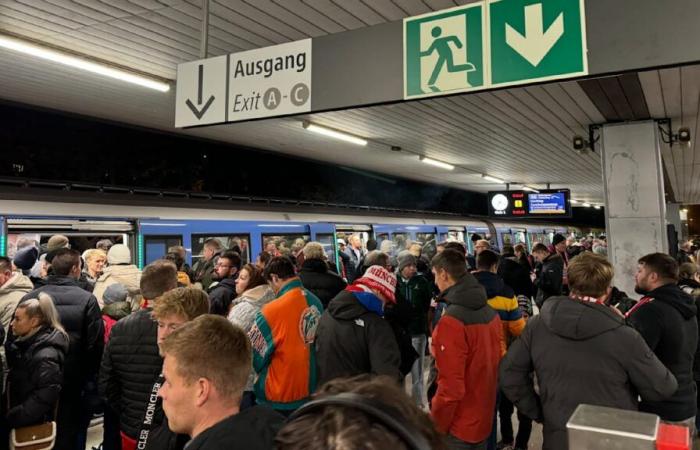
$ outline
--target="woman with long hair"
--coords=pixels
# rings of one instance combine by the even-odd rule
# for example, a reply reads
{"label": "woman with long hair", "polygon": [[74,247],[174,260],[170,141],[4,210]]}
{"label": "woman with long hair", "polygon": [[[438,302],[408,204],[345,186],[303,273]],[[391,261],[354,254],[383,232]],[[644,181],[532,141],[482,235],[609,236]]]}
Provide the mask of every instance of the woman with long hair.
{"label": "woman with long hair", "polygon": [[[239,326],[248,334],[255,322],[256,316],[263,306],[275,298],[274,293],[263,277],[263,270],[251,264],[245,264],[239,273],[239,276],[236,282],[236,292],[239,296],[233,301],[233,305],[228,315],[228,319],[235,325]],[[251,366],[251,373],[245,388],[241,405],[241,409],[245,409],[255,404],[253,389],[255,374]]]}
{"label": "woman with long hair", "polygon": [[37,298],[30,299],[20,303],[15,311],[11,326],[16,339],[7,345],[6,352],[9,369],[7,390],[9,407],[6,416],[8,427],[13,428],[35,425],[53,421],[63,379],[64,357],[68,350],[69,338],[59,320],[59,316],[51,298],[48,294],[40,293]]}

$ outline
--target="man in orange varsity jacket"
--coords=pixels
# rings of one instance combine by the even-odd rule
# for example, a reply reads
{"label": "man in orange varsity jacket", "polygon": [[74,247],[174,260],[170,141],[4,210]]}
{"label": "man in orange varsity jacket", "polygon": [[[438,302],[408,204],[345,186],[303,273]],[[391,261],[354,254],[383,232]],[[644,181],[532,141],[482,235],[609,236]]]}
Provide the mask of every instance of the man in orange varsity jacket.
{"label": "man in orange varsity jacket", "polygon": [[257,402],[271,407],[284,415],[288,415],[308,401],[311,394],[316,388],[316,369],[315,352],[313,344],[323,308],[321,301],[313,294],[304,288],[300,280],[296,277],[293,264],[287,257],[274,257],[265,269],[264,276],[277,295],[276,299],[265,305],[258,314],[254,325],[249,333],[253,351],[253,365],[258,377],[254,388]]}

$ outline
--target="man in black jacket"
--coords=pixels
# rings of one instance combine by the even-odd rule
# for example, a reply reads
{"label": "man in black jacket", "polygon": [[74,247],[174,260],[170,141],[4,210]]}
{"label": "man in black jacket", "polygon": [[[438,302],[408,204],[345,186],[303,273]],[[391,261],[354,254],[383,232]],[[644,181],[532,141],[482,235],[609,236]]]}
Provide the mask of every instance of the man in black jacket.
{"label": "man in black jacket", "polygon": [[308,242],[303,249],[304,260],[299,275],[303,285],[320,299],[325,309],[333,298],[347,286],[346,282],[337,274],[329,270],[326,260],[326,256],[322,245],[317,242]]}
{"label": "man in black jacket", "polygon": [[[41,293],[49,294],[53,300],[62,324],[69,336],[69,349],[65,359],[64,375],[57,414],[57,434],[55,450],[73,450],[85,445],[87,429],[91,417],[91,412],[85,403],[83,394],[90,382],[94,384],[98,371],[103,349],[104,327],[97,300],[91,293],[79,287],[78,282],[81,273],[80,266],[80,255],[78,251],[66,248],[61,248],[54,251],[52,262],[52,273],[47,280],[47,284],[25,295],[20,302],[37,297]],[[7,342],[12,342],[15,338],[10,334]]]}
{"label": "man in black jacket", "polygon": [[537,291],[535,302],[540,310],[544,303],[549,297],[562,295],[563,289],[564,262],[560,256],[556,254],[550,254],[547,248],[544,244],[538,243],[532,248],[532,254],[538,262],[535,272],[536,275],[535,284]]}
{"label": "man in black jacket", "polygon": [[[512,344],[500,366],[500,380],[502,391],[527,416],[543,423],[544,450],[566,450],[568,446],[566,423],[578,405],[584,403],[637,411],[639,395],[645,401],[659,401],[671,396],[678,386],[673,375],[651,351],[642,338],[635,330],[627,326],[621,314],[605,303],[613,276],[613,266],[602,256],[585,253],[570,261],[569,269],[570,297],[556,296],[547,300],[540,314],[533,317],[519,338]],[[535,391],[532,373],[536,374],[539,390]]]}
{"label": "man in black jacket", "polygon": [[516,296],[523,296],[529,299],[533,296],[533,286],[529,271],[527,267],[517,262],[513,246],[509,245],[504,245],[503,252],[499,261],[497,274],[501,276],[506,284],[513,289]]}
{"label": "man in black jacket", "polygon": [[315,340],[319,386],[334,378],[363,374],[386,375],[398,381],[401,377],[399,370],[401,359],[398,343],[390,325],[384,318],[384,303],[395,303],[395,290],[397,281],[395,275],[380,266],[371,266],[364,274],[333,299],[321,317]]}
{"label": "man in black jacket", "polygon": [[208,292],[210,305],[210,313],[223,316],[227,316],[233,300],[236,296],[236,282],[241,266],[241,257],[237,252],[231,251],[227,251],[220,256],[215,264],[213,277],[216,282],[210,288]]}
{"label": "man in black jacket", "polygon": [[173,331],[161,344],[161,350],[164,356],[163,373],[165,382],[159,392],[170,429],[174,432],[188,435],[192,438],[187,445],[187,450],[228,450],[236,448],[251,450],[272,450],[275,436],[283,423],[283,417],[268,407],[259,405],[241,412],[239,406],[251,367],[251,344],[246,334],[223,317],[211,315],[203,315]]}
{"label": "man in black jacket", "polygon": [[693,299],[676,285],[678,278],[678,265],[674,259],[668,255],[660,253],[654,253],[642,257],[638,262],[635,291],[645,296],[627,313],[628,322],[638,331],[656,355],[674,375],[678,382],[678,390],[666,401],[643,401],[640,406],[640,410],[659,415],[662,420],[674,422],[686,422],[692,429],[697,408],[696,399],[696,388],[693,376],[693,362],[698,343],[698,334],[697,309]]}
{"label": "man in black jacket", "polygon": [[[162,362],[157,343],[157,325],[151,316],[152,302],[157,302],[158,298],[166,292],[177,287],[177,269],[171,261],[159,260],[144,268],[140,282],[141,295],[144,299],[140,310],[117,322],[112,329],[102,362],[99,384],[100,392],[106,399],[107,405],[118,416],[121,433],[122,450],[135,449],[138,434],[152,388],[161,372]],[[113,445],[113,440],[106,436],[105,444]]]}

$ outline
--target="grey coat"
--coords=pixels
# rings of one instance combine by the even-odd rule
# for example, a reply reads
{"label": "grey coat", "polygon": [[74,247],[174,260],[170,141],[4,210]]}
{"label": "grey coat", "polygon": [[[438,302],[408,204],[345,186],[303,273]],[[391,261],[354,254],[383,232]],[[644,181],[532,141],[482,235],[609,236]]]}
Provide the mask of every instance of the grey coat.
{"label": "grey coat", "polygon": [[[531,319],[520,337],[511,346],[501,364],[500,381],[502,390],[521,412],[534,420],[543,421],[544,450],[564,450],[568,449],[566,423],[577,406],[582,403],[631,410],[638,410],[637,396],[641,396],[643,400],[662,400],[673,395],[678,386],[676,379],[651,351],[640,334],[625,324],[624,318],[614,312],[608,306],[572,300],[567,297],[552,297],[546,301],[540,315]],[[535,391],[532,379],[533,371],[538,381],[540,395]]]}
{"label": "grey coat", "polygon": [[[255,322],[256,317],[258,313],[264,305],[275,299],[275,294],[268,285],[261,285],[246,291],[239,297],[234,300],[234,304],[229,313],[228,320],[235,325],[240,327],[248,334]],[[251,366],[251,371],[245,389],[247,391],[252,391],[255,380],[255,373]]]}

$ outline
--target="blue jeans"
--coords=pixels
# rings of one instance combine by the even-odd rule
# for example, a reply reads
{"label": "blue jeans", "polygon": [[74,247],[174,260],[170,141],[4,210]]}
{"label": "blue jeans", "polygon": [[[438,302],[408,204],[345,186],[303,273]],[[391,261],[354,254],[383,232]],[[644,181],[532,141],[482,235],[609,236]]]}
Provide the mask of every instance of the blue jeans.
{"label": "blue jeans", "polygon": [[415,361],[411,369],[412,383],[412,396],[414,400],[419,407],[422,407],[423,403],[423,394],[424,390],[423,371],[424,367],[425,351],[427,343],[427,336],[424,334],[420,335],[416,335],[411,338],[413,348],[418,352],[418,357]]}

